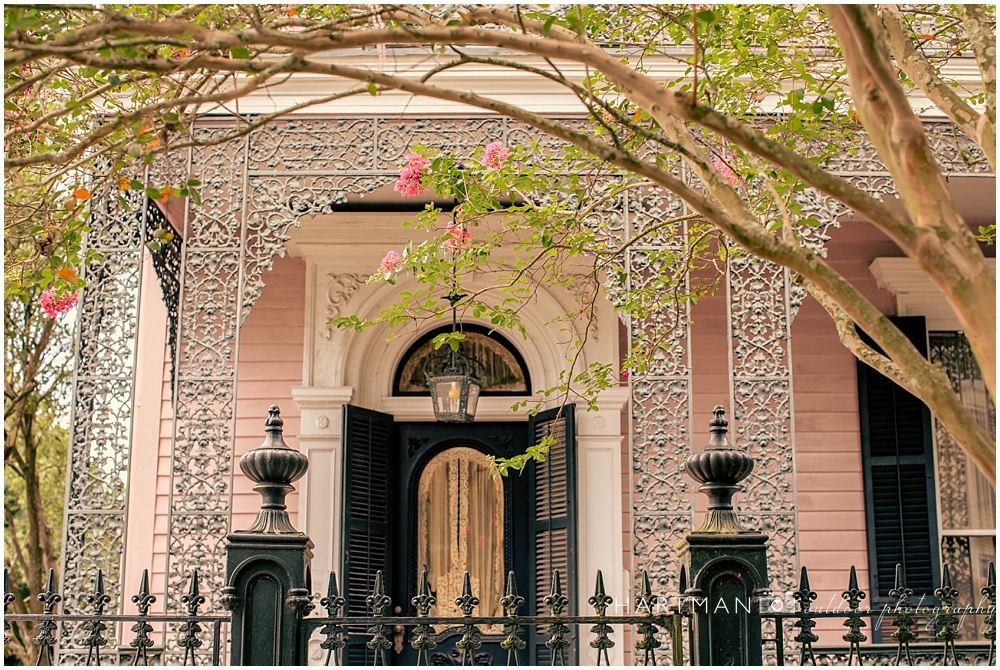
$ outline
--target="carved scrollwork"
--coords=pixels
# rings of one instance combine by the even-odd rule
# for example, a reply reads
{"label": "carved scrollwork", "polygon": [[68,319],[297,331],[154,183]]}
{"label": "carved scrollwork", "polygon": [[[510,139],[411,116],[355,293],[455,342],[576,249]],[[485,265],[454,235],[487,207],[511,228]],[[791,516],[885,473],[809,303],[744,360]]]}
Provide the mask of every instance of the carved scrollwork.
{"label": "carved scrollwork", "polygon": [[[340,316],[352,296],[364,283],[364,279],[361,275],[346,273],[338,274],[329,272],[327,280],[325,315],[329,321]],[[332,339],[335,330],[333,326],[327,326],[324,331],[326,340]]]}

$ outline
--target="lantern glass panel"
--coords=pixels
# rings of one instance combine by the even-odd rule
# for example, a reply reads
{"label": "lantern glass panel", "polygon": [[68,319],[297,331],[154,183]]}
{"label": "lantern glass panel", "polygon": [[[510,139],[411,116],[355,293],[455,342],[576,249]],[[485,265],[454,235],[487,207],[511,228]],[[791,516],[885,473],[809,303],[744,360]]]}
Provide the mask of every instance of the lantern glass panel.
{"label": "lantern glass panel", "polygon": [[436,407],[439,414],[450,415],[458,414],[461,402],[461,383],[453,378],[443,378],[434,383],[432,391],[436,402]]}
{"label": "lantern glass panel", "polygon": [[477,406],[481,388],[480,384],[474,379],[470,379],[469,386],[469,391],[466,412],[470,420],[475,416],[477,410]]}

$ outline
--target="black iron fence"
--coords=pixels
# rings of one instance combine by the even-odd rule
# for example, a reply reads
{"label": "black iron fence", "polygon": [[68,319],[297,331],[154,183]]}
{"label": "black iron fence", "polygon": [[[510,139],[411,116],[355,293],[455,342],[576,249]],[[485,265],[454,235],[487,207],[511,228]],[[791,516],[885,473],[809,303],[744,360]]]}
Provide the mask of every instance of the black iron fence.
{"label": "black iron fence", "polygon": [[[597,665],[610,665],[609,651],[631,637],[635,663],[684,665],[691,661],[691,626],[694,613],[715,611],[724,627],[727,617],[758,614],[763,622],[772,621],[774,637],[764,638],[764,665],[879,664],[995,665],[995,573],[992,566],[978,607],[955,605],[960,594],[950,584],[949,570],[945,567],[936,606],[918,607],[911,604],[912,591],[903,584],[901,569],[893,591],[896,605],[861,609],[866,593],[859,589],[855,569],[851,568],[847,589],[835,609],[812,611],[816,597],[803,567],[794,611],[782,611],[785,605],[765,594],[755,602],[718,602],[680,593],[668,598],[652,593],[647,573],[643,572],[638,592],[623,614],[607,613],[611,606],[623,607],[606,592],[601,571],[597,573],[594,594],[587,600],[593,615],[570,616],[558,571],[552,575],[550,592],[542,601],[549,611],[524,614],[525,598],[517,593],[515,573],[508,573],[505,593],[499,601],[504,617],[476,616],[479,603],[466,572],[462,595],[455,601],[463,617],[431,616],[430,612],[438,602],[425,573],[421,575],[419,592],[409,601],[416,616],[394,616],[382,573],[377,573],[366,616],[346,616],[346,599],[339,594],[335,573],[330,575],[326,596],[317,603],[326,616],[300,616],[298,636],[288,642],[304,650],[313,636],[319,634],[324,665],[388,665],[401,660],[411,665],[581,664],[572,648],[579,643],[596,651]],[[53,665],[59,623],[81,627],[85,642],[84,665],[99,665],[103,662],[138,664],[223,665],[230,617],[198,613],[206,598],[199,591],[197,573],[193,573],[182,601],[188,613],[174,616],[148,614],[156,598],[149,593],[148,576],[144,570],[139,592],[131,597],[136,614],[113,615],[103,612],[108,602],[101,573],[97,576],[95,592],[84,597],[92,611],[81,614],[58,614],[56,610],[63,597],[54,591],[54,574],[38,599],[44,606],[41,614],[5,614],[5,644],[9,643],[10,622],[33,622],[38,665]],[[813,630],[821,619],[840,619],[847,647],[815,647],[820,638]],[[980,618],[987,644],[962,644],[960,628],[963,618]],[[132,632],[128,650],[109,649],[108,626],[123,625]],[[866,645],[865,628],[890,627],[893,644]],[[167,649],[150,636],[157,624],[174,626],[173,649]],[[932,630],[938,644],[916,643],[918,625]],[[13,600],[5,578],[5,605]],[[790,640],[785,637],[786,627],[798,632]],[[314,608],[311,601],[300,614],[307,615]],[[529,648],[533,637],[541,649]]]}
{"label": "black iron fence", "polygon": [[[8,646],[16,635],[27,649],[29,639],[37,650],[34,665],[54,665],[57,646],[66,642],[60,659],[63,664],[99,665],[110,660],[112,665],[197,664],[196,655],[208,656],[201,664],[223,665],[225,661],[223,641],[230,619],[228,615],[201,614],[199,610],[207,599],[200,593],[197,570],[191,574],[187,591],[180,600],[187,611],[182,615],[157,615],[148,613],[157,598],[149,592],[148,570],[143,571],[139,591],[130,598],[136,609],[136,614],[109,614],[104,611],[111,599],[106,593],[102,570],[97,572],[94,592],[82,596],[90,611],[74,614],[56,612],[64,594],[56,593],[54,571],[50,570],[45,591],[35,596],[42,605],[42,613],[10,614],[6,610],[16,597],[9,591],[8,572],[4,570],[4,645]],[[125,639],[125,625],[133,635],[128,644],[110,647],[112,639]],[[159,627],[172,633],[163,635],[159,644],[150,636]],[[121,626],[121,633],[112,629]]]}
{"label": "black iron fence", "polygon": [[[326,595],[317,602],[326,616],[318,616],[310,575],[311,541],[292,527],[283,500],[309,463],[283,443],[277,407],[271,407],[263,446],[244,455],[240,467],[263,497],[260,513],[250,529],[227,535],[226,584],[216,599],[231,615],[201,614],[205,601],[195,571],[181,600],[186,614],[150,615],[154,601],[145,570],[137,594],[131,597],[136,614],[107,614],[110,599],[99,570],[93,593],[83,594],[87,612],[57,613],[64,594],[56,593],[52,571],[44,592],[36,595],[43,612],[31,614],[8,614],[13,597],[4,574],[4,645],[14,636],[37,647],[36,663],[101,664],[102,660],[135,665],[165,664],[306,665],[310,643],[316,637],[325,665],[462,665],[581,664],[585,645],[595,652],[597,665],[610,665],[611,650],[629,645],[633,662],[644,665],[784,665],[790,660],[798,664],[995,664],[995,570],[992,563],[976,606],[961,606],[946,564],[931,607],[916,602],[898,566],[892,605],[860,608],[867,598],[852,567],[837,607],[817,608],[805,567],[791,604],[778,600],[768,587],[766,554],[768,538],[741,527],[731,501],[738,484],[752,469],[752,459],[726,441],[726,421],[717,407],[708,446],[687,458],[686,470],[710,499],[703,525],[678,546],[680,569],[677,594],[654,594],[644,570],[636,594],[621,604],[606,592],[600,570],[587,604],[594,614],[576,615],[564,591],[558,570],[551,574],[549,592],[540,601],[545,610],[528,614],[511,571],[499,603],[503,616],[477,616],[480,603],[466,572],[461,595],[454,600],[463,616],[433,616],[437,598],[425,572],[421,575],[417,593],[406,603],[392,603],[382,572],[374,574],[373,591],[364,598],[363,614],[338,591],[336,576],[331,572]],[[817,627],[823,619],[840,619],[844,646],[820,648]],[[975,618],[986,643],[962,643],[963,621]],[[894,644],[865,644],[873,630],[887,631]],[[132,636],[127,645],[110,645],[109,638],[124,640],[126,625]],[[154,627],[160,627],[161,646],[155,643]],[[67,638],[77,653],[65,653]],[[931,636],[935,643],[917,642]]]}

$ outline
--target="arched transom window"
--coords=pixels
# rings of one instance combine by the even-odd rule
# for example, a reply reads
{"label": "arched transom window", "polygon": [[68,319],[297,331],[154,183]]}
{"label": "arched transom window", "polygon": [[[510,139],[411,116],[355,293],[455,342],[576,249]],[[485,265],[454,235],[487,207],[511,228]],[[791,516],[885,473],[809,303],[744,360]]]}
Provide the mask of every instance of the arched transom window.
{"label": "arched transom window", "polygon": [[[462,345],[465,355],[481,363],[485,371],[481,395],[531,395],[531,389],[528,371],[520,354],[506,338],[481,326],[470,324],[465,324],[460,327],[465,335]],[[423,369],[425,361],[441,351],[434,349],[433,338],[441,333],[450,331],[449,325],[427,333],[413,344],[403,357],[394,377],[393,395],[429,395]]]}

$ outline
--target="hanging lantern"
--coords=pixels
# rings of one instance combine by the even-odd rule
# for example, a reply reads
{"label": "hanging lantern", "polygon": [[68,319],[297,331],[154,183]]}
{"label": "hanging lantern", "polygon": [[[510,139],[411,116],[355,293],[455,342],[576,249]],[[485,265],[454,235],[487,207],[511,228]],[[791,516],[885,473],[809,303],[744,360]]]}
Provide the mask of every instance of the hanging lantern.
{"label": "hanging lantern", "polygon": [[[424,363],[423,371],[431,395],[436,421],[452,423],[470,423],[474,419],[482,387],[481,364],[465,355],[460,344],[457,350],[451,348],[430,358]],[[447,297],[452,303],[453,319],[452,333],[457,331],[457,318],[455,305],[462,296],[452,295]]]}

